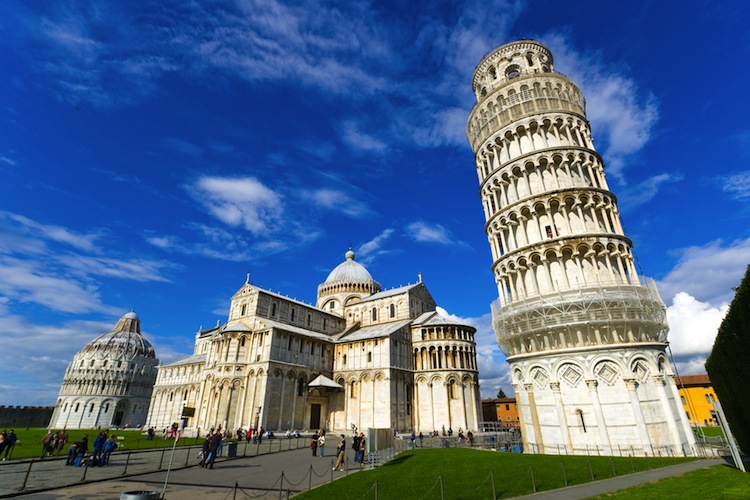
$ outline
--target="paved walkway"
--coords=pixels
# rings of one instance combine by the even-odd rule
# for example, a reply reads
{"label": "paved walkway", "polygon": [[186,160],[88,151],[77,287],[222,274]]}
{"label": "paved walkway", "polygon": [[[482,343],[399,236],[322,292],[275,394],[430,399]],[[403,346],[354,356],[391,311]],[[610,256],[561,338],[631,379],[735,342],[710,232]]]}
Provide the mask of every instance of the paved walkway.
{"label": "paved walkway", "polygon": [[[332,457],[312,457],[309,447],[233,459],[219,459],[212,470],[196,467],[197,460],[188,460],[189,466],[185,467],[185,452],[178,448],[167,486],[166,498],[185,500],[191,498],[220,499],[231,498],[235,483],[247,496],[238,491],[237,498],[279,498],[279,489],[291,495],[345,476],[358,470],[354,468],[344,472],[331,470],[333,463]],[[50,461],[44,465],[50,467],[45,473],[49,483],[64,484],[61,488],[40,492],[45,477],[38,474],[34,484],[29,483],[28,492],[20,493],[11,488],[0,486],[0,497],[44,499],[119,499],[122,492],[132,491],[163,491],[167,470],[126,477],[118,477],[120,469],[108,469],[116,472],[115,477],[96,479],[90,473],[106,472],[108,468],[90,468],[86,483],[76,485],[84,469],[67,467],[62,462]],[[161,459],[161,450],[139,454],[139,460],[150,460],[157,464]],[[163,465],[166,470],[169,457],[168,451]],[[60,483],[60,475],[65,475],[68,480]],[[2,477],[11,470],[3,467]],[[19,463],[16,467],[25,467]]]}

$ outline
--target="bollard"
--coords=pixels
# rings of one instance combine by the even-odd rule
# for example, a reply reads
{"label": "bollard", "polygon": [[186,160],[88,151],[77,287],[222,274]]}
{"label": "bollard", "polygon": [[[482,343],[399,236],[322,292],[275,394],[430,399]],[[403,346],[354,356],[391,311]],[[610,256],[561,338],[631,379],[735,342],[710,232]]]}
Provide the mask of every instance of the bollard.
{"label": "bollard", "polygon": [[126,462],[124,470],[122,474],[123,476],[127,474],[127,471],[131,453],[129,450],[126,460]]}
{"label": "bollard", "polygon": [[284,472],[282,471],[280,480],[279,493],[279,500],[283,499],[282,498],[283,487],[284,477]]}
{"label": "bollard", "polygon": [[36,460],[31,460],[31,461],[27,470],[22,484],[18,491],[22,491],[25,489],[30,473],[32,467],[35,461]]}

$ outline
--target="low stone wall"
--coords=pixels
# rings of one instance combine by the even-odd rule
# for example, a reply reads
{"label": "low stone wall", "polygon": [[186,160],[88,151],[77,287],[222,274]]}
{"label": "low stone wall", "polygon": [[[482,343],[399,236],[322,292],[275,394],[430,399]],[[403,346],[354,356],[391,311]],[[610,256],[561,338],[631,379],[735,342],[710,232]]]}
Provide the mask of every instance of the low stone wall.
{"label": "low stone wall", "polygon": [[7,428],[47,427],[53,414],[54,406],[0,406],[0,427]]}

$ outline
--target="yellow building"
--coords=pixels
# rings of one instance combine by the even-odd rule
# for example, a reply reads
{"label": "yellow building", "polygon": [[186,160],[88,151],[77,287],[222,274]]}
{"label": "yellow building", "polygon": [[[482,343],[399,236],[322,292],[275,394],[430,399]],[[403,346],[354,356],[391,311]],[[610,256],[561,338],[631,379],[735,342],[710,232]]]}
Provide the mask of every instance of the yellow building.
{"label": "yellow building", "polygon": [[714,426],[719,424],[713,416],[714,409],[713,404],[718,399],[707,374],[700,374],[698,375],[688,375],[680,377],[676,377],[676,382],[683,406],[691,426]]}

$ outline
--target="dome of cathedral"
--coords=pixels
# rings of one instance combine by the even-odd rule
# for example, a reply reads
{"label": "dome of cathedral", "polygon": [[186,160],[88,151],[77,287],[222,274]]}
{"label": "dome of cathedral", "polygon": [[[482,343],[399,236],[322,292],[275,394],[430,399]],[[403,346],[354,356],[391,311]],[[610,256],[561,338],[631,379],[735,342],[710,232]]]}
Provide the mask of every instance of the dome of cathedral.
{"label": "dome of cathedral", "polygon": [[324,283],[329,283],[342,281],[353,282],[369,282],[374,280],[371,275],[364,266],[355,261],[355,253],[350,249],[345,254],[346,260],[331,271]]}
{"label": "dome of cathedral", "polygon": [[132,311],[121,317],[112,331],[103,334],[91,341],[82,349],[80,353],[94,354],[95,353],[100,355],[109,354],[110,357],[117,358],[133,359],[137,356],[143,356],[147,358],[155,358],[155,352],[152,345],[140,332],[140,322],[136,313]]}

